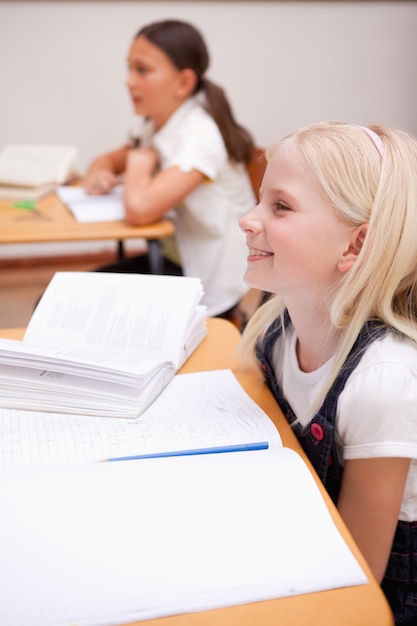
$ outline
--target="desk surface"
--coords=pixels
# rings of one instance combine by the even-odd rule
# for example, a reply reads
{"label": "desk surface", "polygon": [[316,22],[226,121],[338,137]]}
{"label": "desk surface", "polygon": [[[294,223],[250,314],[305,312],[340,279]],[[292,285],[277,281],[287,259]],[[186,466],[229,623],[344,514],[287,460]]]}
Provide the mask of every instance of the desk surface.
{"label": "desk surface", "polygon": [[128,225],[122,220],[109,222],[89,223],[79,223],[54,193],[37,201],[37,211],[14,208],[11,201],[0,200],[0,243],[37,243],[67,241],[79,241],[115,239],[121,241],[131,238],[159,239],[171,236],[174,231],[172,222],[166,219],[144,226],[137,227]]}
{"label": "desk surface", "polygon": [[[260,602],[214,610],[135,623],[139,626],[276,626],[280,624],[287,626],[393,626],[392,615],[383,594],[330,499],[320,481],[316,479],[337,526],[370,580],[370,584]],[[231,323],[220,319],[209,319],[209,335],[183,367],[181,373],[215,369],[231,368],[232,358],[240,337],[239,332]],[[236,368],[232,367],[236,376],[249,395],[257,402],[275,423],[280,433],[284,446],[292,448],[298,452],[311,468],[299,444],[271,394],[264,384],[261,376],[253,371],[240,371]],[[0,337],[15,338],[22,338],[23,329],[2,329],[0,333]]]}

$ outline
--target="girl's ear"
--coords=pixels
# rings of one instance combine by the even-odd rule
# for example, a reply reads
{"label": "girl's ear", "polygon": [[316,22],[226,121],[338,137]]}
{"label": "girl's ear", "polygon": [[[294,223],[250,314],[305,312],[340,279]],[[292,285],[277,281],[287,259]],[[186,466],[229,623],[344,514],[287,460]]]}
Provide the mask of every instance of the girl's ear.
{"label": "girl's ear", "polygon": [[196,86],[197,82],[197,78],[196,73],[191,69],[187,68],[180,71],[179,78],[177,93],[181,99],[185,99],[192,94]]}
{"label": "girl's ear", "polygon": [[338,271],[345,272],[350,270],[356,261],[361,250],[365,239],[368,227],[368,224],[363,224],[353,230],[348,244],[348,248],[344,251],[338,263]]}

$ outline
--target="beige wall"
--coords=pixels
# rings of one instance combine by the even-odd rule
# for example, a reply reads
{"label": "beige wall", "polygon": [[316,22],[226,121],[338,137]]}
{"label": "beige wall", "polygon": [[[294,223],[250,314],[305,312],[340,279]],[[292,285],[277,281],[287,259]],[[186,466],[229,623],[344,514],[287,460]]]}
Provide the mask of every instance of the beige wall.
{"label": "beige wall", "polygon": [[80,154],[80,164],[83,169],[93,156],[124,141],[134,121],[124,83],[127,49],[134,34],[144,23],[169,17],[187,19],[202,30],[213,58],[208,76],[225,87],[239,120],[252,131],[258,143],[265,146],[284,134],[313,121],[329,119],[365,124],[375,122],[398,126],[417,134],[416,94],[417,88],[417,2],[265,1],[109,1],[0,1],[0,148],[11,142],[44,142],[77,144]]}

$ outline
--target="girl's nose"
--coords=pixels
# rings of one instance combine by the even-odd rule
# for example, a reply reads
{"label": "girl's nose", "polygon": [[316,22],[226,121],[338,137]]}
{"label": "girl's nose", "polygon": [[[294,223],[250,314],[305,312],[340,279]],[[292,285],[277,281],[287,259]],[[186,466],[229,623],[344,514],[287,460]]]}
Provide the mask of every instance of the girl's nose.
{"label": "girl's nose", "polygon": [[245,215],[240,219],[239,224],[241,230],[246,233],[249,232],[254,232],[260,229],[260,223],[257,210],[259,203]]}
{"label": "girl's nose", "polygon": [[128,69],[127,72],[125,79],[125,84],[129,87],[131,87],[134,83],[134,73],[132,70]]}

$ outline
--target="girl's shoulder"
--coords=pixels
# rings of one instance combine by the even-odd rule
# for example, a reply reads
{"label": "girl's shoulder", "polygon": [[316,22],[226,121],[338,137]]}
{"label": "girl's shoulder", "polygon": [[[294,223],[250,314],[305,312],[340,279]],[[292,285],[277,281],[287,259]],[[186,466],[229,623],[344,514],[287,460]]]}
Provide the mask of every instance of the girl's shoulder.
{"label": "girl's shoulder", "polygon": [[389,332],[381,338],[375,341],[369,345],[357,367],[355,369],[352,376],[357,375],[370,368],[379,367],[387,367],[389,368],[397,366],[413,370],[417,373],[417,344],[412,340],[396,332]]}
{"label": "girl's shoulder", "polygon": [[186,101],[177,109],[166,123],[159,131],[155,133],[152,140],[156,148],[164,153],[166,149],[170,152],[182,149],[189,149],[194,150],[197,146],[199,154],[202,151],[219,151],[223,154],[225,150],[223,139],[219,128],[215,121],[197,100],[191,98]]}
{"label": "girl's shoulder", "polygon": [[417,459],[417,427],[415,417],[415,408],[417,404],[417,347],[414,342],[393,333],[389,333],[369,346],[361,360],[350,376],[338,400],[337,425],[338,440],[343,449],[343,458],[348,459],[385,457],[394,456],[406,456]]}
{"label": "girl's shoulder", "polygon": [[213,132],[220,135],[220,130],[217,124],[213,118],[198,99],[193,98],[183,104],[175,122],[185,130],[194,130],[197,132]]}
{"label": "girl's shoulder", "polygon": [[406,392],[408,387],[413,392],[417,404],[417,344],[410,339],[396,333],[389,333],[370,344],[356,367],[350,375],[346,384],[346,389],[353,393],[360,392],[363,401],[374,402],[378,403],[383,402],[389,403],[398,401],[401,395]]}
{"label": "girl's shoulder", "polygon": [[389,333],[380,339],[373,342],[367,349],[359,363],[349,377],[339,399],[339,408],[341,413],[348,416],[352,428],[354,422],[357,431],[362,430],[356,422],[356,418],[360,422],[367,415],[370,423],[379,423],[382,430],[382,424],[386,421],[391,424],[394,416],[398,426],[403,421],[407,424],[410,420],[414,423],[415,406],[417,405],[417,344],[411,340],[395,333]]}

